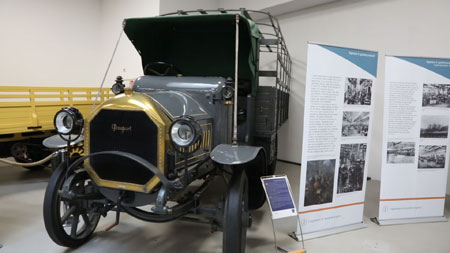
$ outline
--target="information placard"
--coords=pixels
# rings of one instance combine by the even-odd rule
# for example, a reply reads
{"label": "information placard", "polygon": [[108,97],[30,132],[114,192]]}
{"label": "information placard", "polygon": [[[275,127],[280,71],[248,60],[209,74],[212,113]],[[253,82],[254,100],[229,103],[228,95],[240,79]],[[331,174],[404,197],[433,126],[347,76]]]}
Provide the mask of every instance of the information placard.
{"label": "information placard", "polygon": [[417,218],[422,218],[439,217],[443,218],[448,168],[449,152],[448,148],[450,144],[448,130],[450,118],[450,59],[386,56],[384,114],[383,148],[379,214],[378,221],[382,224],[405,223],[402,219],[412,222],[418,222]]}
{"label": "information placard", "polygon": [[[299,210],[300,218],[305,235],[327,230],[331,233],[346,231],[340,228],[347,226],[348,230],[363,226],[362,222],[368,162],[369,140],[371,135],[377,67],[378,52],[310,43],[308,49],[303,141],[302,166],[300,179]],[[330,231],[339,227],[339,231]],[[322,236],[327,233],[323,233],[317,236]]]}
{"label": "information placard", "polygon": [[263,177],[261,179],[271,211],[272,215],[272,219],[277,219],[289,217],[293,216],[297,216],[297,210],[294,203],[291,190],[287,176],[283,175],[273,175],[275,176]]}

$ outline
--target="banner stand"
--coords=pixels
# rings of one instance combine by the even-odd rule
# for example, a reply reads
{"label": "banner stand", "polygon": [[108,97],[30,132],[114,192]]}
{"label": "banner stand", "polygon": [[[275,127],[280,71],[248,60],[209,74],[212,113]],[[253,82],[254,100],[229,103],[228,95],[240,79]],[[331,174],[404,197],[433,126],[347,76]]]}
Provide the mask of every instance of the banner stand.
{"label": "banner stand", "polygon": [[446,189],[450,159],[450,137],[449,133],[450,115],[450,59],[398,56],[385,56],[385,77],[383,135],[383,142],[381,166],[381,179],[378,215],[376,221],[381,225],[388,225],[431,222],[446,222],[445,212]]}
{"label": "banner stand", "polygon": [[[299,188],[299,213],[305,238],[310,239],[367,227],[363,223],[363,216],[367,174],[369,164],[370,144],[377,86],[377,67],[378,53],[374,51],[362,50],[343,47],[309,43],[306,76],[304,120],[301,170]],[[296,234],[301,233],[297,227]]]}
{"label": "banner stand", "polygon": [[380,220],[376,217],[372,218],[371,221],[381,226],[395,225],[406,224],[425,223],[438,222],[448,222],[447,218],[444,216],[440,217],[433,217],[415,218],[395,219]]}
{"label": "banner stand", "polygon": [[[362,223],[358,223],[330,229],[304,234],[303,235],[304,240],[308,240],[327,236],[340,233],[347,232],[354,230],[362,229],[367,227],[366,223],[360,222]],[[299,235],[295,232],[293,232],[289,234],[290,237],[297,241],[299,241],[297,236]]]}

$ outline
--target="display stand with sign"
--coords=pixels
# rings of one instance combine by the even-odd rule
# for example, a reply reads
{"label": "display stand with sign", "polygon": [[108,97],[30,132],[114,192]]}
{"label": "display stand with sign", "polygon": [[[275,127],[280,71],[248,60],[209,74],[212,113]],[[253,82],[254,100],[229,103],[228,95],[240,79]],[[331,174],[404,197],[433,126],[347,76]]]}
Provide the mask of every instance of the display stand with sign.
{"label": "display stand with sign", "polygon": [[295,216],[301,229],[300,221],[296,207],[293,200],[292,193],[290,186],[289,181],[286,175],[275,175],[271,176],[261,177],[262,184],[265,191],[271,213],[271,220],[273,231],[275,247],[275,252],[298,253],[302,253],[306,252],[304,248],[303,236],[301,232],[302,240],[301,240],[303,249],[292,251],[288,251],[278,246],[277,241],[276,232],[274,224],[274,220],[279,219],[291,217]]}

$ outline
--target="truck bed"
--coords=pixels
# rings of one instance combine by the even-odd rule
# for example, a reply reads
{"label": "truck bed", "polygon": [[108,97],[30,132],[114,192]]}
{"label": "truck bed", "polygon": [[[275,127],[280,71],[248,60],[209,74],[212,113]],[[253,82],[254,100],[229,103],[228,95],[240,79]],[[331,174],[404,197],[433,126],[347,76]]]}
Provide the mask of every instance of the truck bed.
{"label": "truck bed", "polygon": [[[85,117],[89,114],[92,105],[98,92],[98,88],[90,87],[46,87],[24,86],[0,86],[0,142],[8,141],[12,139],[16,139],[22,135],[26,136],[32,134],[32,132],[44,132],[54,130],[53,120],[55,113],[63,107],[70,106],[76,107]],[[114,96],[109,88],[103,88],[96,104],[99,104],[111,97]]]}

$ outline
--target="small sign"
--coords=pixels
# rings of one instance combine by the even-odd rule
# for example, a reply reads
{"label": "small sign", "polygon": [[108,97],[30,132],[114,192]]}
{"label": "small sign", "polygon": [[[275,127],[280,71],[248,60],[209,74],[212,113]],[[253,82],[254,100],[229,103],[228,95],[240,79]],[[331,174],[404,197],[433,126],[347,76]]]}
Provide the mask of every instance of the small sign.
{"label": "small sign", "polygon": [[286,175],[276,175],[272,176],[266,177],[261,177],[261,179],[272,214],[272,219],[287,218],[285,217],[297,216],[297,210],[294,203],[290,186],[288,179]]}

